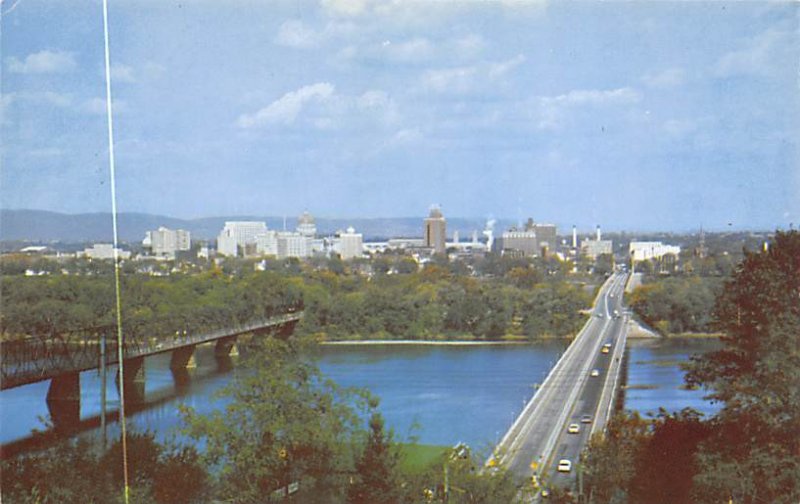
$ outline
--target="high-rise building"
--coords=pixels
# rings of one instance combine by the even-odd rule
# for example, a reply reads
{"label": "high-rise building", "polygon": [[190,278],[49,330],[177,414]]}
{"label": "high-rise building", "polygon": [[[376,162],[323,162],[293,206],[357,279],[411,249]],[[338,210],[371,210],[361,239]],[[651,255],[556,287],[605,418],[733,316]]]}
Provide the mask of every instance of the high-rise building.
{"label": "high-rise building", "polygon": [[434,253],[440,253],[442,254],[446,252],[446,221],[439,207],[437,206],[432,206],[428,217],[424,221],[424,246],[433,249]]}
{"label": "high-rise building", "polygon": [[239,255],[239,249],[244,253],[247,249],[247,245],[251,245],[256,244],[257,237],[267,233],[267,227],[265,222],[261,221],[228,221],[218,237],[217,244],[217,250],[220,255],[235,256]]}
{"label": "high-rise building", "polygon": [[363,253],[363,237],[361,233],[356,233],[354,227],[348,227],[347,231],[339,235],[339,254],[343,260],[351,259],[361,257]]}
{"label": "high-rise building", "polygon": [[176,252],[181,251],[187,251],[191,249],[191,240],[189,231],[179,229],[173,230],[164,227],[160,227],[155,231],[147,231],[144,239],[142,243],[144,247],[150,248],[153,255],[165,257],[175,257]]}

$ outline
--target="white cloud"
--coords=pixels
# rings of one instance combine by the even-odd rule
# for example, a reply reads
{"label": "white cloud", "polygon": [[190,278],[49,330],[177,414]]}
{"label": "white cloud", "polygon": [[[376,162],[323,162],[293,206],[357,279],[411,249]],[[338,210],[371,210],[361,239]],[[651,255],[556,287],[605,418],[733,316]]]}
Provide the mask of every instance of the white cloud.
{"label": "white cloud", "polygon": [[557,130],[563,127],[567,119],[569,110],[589,106],[597,107],[630,105],[640,102],[642,97],[640,92],[630,87],[624,87],[611,90],[574,90],[565,94],[549,97],[538,97],[538,129],[544,129]]}
{"label": "white cloud", "polygon": [[520,54],[506,61],[498,63],[490,64],[488,76],[493,79],[503,77],[511,71],[525,62],[526,59],[524,55]]}
{"label": "white cloud", "polygon": [[497,83],[524,63],[526,59],[524,55],[520,54],[507,60],[499,62],[483,62],[476,64],[450,68],[432,69],[425,72],[422,76],[422,87],[428,92],[463,94],[479,89],[491,92],[496,91]]}
{"label": "white cloud", "polygon": [[119,82],[132,83],[136,81],[133,68],[129,66],[122,64],[117,63],[111,66],[111,77],[114,82]]}
{"label": "white cloud", "polygon": [[797,44],[797,36],[789,33],[773,29],[770,29],[748,40],[745,48],[729,52],[722,56],[715,65],[713,73],[717,77],[724,78],[736,76],[771,76],[785,65],[796,65],[796,54],[792,49]]}
{"label": "white cloud", "polygon": [[424,87],[428,90],[438,92],[464,92],[468,90],[472,87],[473,81],[477,73],[477,67],[473,66],[430,70],[424,73],[422,78]]}
{"label": "white cloud", "polygon": [[281,26],[275,38],[275,42],[279,45],[288,47],[305,49],[317,46],[320,40],[320,36],[312,29],[305,25],[302,21],[296,20],[287,20]]}
{"label": "white cloud", "polygon": [[542,102],[548,105],[556,105],[577,106],[589,104],[595,105],[614,104],[627,104],[639,102],[641,99],[641,94],[636,90],[629,87],[625,87],[611,90],[573,90],[568,93],[552,97],[541,97]]}
{"label": "white cloud", "polygon": [[393,43],[390,41],[385,41],[382,45],[386,54],[390,60],[401,62],[416,62],[428,60],[433,56],[434,48],[432,44],[425,38],[415,38],[413,39],[397,43]]}
{"label": "white cloud", "polygon": [[266,107],[259,110],[253,114],[244,114],[239,117],[237,123],[242,128],[249,128],[272,124],[292,124],[306,105],[311,102],[323,102],[331,98],[334,93],[334,87],[331,83],[322,82],[307,86],[286,94]]}
{"label": "white cloud", "polygon": [[669,89],[681,86],[685,81],[685,71],[681,68],[676,67],[667,69],[655,74],[648,73],[642,77],[642,81],[649,87],[659,89]]}
{"label": "white cloud", "polygon": [[350,128],[357,130],[373,130],[389,127],[397,127],[400,117],[396,104],[388,94],[381,90],[368,90],[359,95],[349,95],[336,93],[333,85],[328,83],[316,83],[286,94],[278,100],[252,114],[244,114],[239,117],[237,123],[239,127],[246,129],[260,126],[289,125],[304,125],[323,130],[343,129]]}
{"label": "white cloud", "polygon": [[36,53],[30,54],[22,61],[14,57],[9,57],[7,61],[9,71],[13,73],[28,74],[63,73],[71,71],[77,67],[76,62],[73,54],[69,52],[43,50]]}

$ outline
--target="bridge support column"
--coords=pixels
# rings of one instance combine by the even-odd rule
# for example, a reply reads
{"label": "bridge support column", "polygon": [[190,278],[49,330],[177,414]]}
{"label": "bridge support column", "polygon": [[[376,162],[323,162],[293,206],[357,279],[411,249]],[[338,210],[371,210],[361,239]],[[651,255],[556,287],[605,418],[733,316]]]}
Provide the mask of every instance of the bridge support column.
{"label": "bridge support column", "polygon": [[217,340],[215,346],[215,356],[219,357],[238,356],[238,350],[236,346],[237,336],[228,336]]}
{"label": "bridge support column", "polygon": [[175,349],[171,356],[170,369],[174,371],[177,370],[191,368],[196,368],[196,362],[194,357],[195,345],[190,345]]}
{"label": "bridge support column", "polygon": [[53,378],[49,387],[46,400],[50,416],[54,429],[60,433],[71,433],[77,430],[80,420],[80,374],[76,372],[62,374]]}
{"label": "bridge support column", "polygon": [[[124,372],[124,380],[125,400],[130,403],[139,404],[144,402],[145,396],[145,370],[144,363],[145,357],[141,356],[123,360]],[[119,387],[120,377],[119,371],[117,373],[116,382]]]}

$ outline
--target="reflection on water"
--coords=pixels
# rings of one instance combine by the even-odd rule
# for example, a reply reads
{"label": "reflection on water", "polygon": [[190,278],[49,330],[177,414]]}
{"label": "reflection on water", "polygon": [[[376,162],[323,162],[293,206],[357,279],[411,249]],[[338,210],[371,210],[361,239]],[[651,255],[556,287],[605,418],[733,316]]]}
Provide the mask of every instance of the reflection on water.
{"label": "reflection on water", "polygon": [[662,407],[671,412],[690,407],[707,415],[715,414],[720,408],[720,404],[713,404],[703,398],[708,392],[701,390],[686,390],[683,386],[685,372],[680,368],[680,364],[688,362],[691,355],[698,354],[717,349],[721,346],[717,339],[695,338],[672,338],[648,340],[628,340],[629,357],[627,388],[625,399],[625,408],[631,410],[637,410],[641,413],[656,412]]}
{"label": "reflection on water", "polygon": [[[321,371],[342,386],[365,387],[382,399],[380,409],[389,425],[400,439],[413,435],[425,444],[452,445],[462,440],[478,449],[497,442],[535,391],[534,384],[541,382],[564,349],[562,341],[548,341],[530,345],[452,346],[408,345],[351,345],[322,347],[319,354]],[[169,368],[169,353],[146,359],[145,403],[128,405],[129,423],[134,429],[154,431],[160,440],[180,436],[181,421],[178,405],[188,405],[203,414],[223,408],[228,401],[214,394],[231,381],[236,360],[218,361],[214,356],[213,346],[200,346],[196,353],[197,367],[175,375]],[[706,413],[712,413],[718,409],[702,399],[703,391],[680,390],[684,374],[677,366],[695,352],[703,352],[718,346],[717,341],[701,340],[630,341],[628,384],[634,387],[627,391],[625,407],[643,412],[656,411],[660,405],[671,411],[689,406]],[[50,382],[42,382],[0,392],[0,438],[5,456],[32,448],[29,438],[32,429],[43,429],[49,414],[45,399]],[[97,370],[81,373],[80,429],[87,435],[100,436],[99,425],[101,380]],[[119,401],[114,379],[116,368],[109,369],[108,410],[117,411]],[[108,432],[111,437],[119,436],[117,424],[111,421]]]}

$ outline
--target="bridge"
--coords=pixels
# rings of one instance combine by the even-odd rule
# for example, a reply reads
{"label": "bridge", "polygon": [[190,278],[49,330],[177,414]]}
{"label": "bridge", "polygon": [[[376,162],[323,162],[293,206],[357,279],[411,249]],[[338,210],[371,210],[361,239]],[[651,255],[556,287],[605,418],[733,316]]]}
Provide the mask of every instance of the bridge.
{"label": "bridge", "polygon": [[[31,337],[2,342],[0,346],[0,369],[1,373],[0,390],[8,389],[46,380],[51,380],[47,395],[48,408],[55,427],[74,425],[80,420],[80,372],[119,364],[117,339],[112,335],[114,327],[84,332],[65,338],[39,338]],[[285,335],[291,334],[296,323],[302,318],[303,311],[285,313],[235,326],[204,332],[190,333],[186,331],[178,331],[174,334],[164,336],[132,338],[123,342],[123,358],[126,399],[135,402],[143,398],[145,371],[144,363],[147,356],[171,352],[170,368],[178,374],[192,364],[195,347],[202,344],[215,344],[215,356],[224,357],[229,355],[240,337],[249,334],[275,333]]]}
{"label": "bridge", "polygon": [[[550,484],[561,486],[573,486],[580,467],[580,454],[586,446],[592,434],[603,431],[614,408],[619,385],[626,339],[627,315],[622,308],[622,298],[627,274],[617,273],[608,278],[598,293],[590,318],[553,368],[495,450],[496,461],[530,484],[533,474],[539,482],[543,476],[548,478]],[[558,467],[560,460],[570,460],[571,466],[568,472],[559,472]]]}

